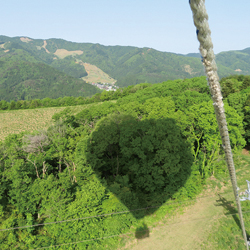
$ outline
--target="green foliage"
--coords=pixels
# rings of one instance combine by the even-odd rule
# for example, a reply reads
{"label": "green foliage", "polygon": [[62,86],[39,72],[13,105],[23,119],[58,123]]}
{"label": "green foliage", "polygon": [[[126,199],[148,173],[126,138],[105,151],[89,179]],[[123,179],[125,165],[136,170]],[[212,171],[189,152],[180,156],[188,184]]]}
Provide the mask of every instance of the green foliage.
{"label": "green foliage", "polygon": [[[179,182],[182,183],[181,175],[184,180],[188,175],[188,170],[192,162],[190,151],[188,155],[188,145],[183,141],[174,121],[170,119],[166,120],[157,120],[149,119],[141,121],[137,121],[132,117],[120,114],[109,116],[99,121],[91,134],[85,150],[86,158],[86,162],[91,165],[94,170],[102,171],[102,176],[112,177],[113,178],[120,175],[128,178],[127,182],[134,190],[148,193],[161,192],[167,185],[172,186],[172,181],[176,181],[176,175],[178,175]],[[181,185],[176,183],[176,187]]]}
{"label": "green foliage", "polygon": [[231,94],[237,92],[239,92],[239,85],[237,80],[235,79],[228,79],[221,82],[221,84],[222,94],[225,99],[229,94]]}
{"label": "green foliage", "polygon": [[243,117],[244,121],[243,123],[245,132],[245,138],[248,144],[249,144],[249,140],[250,136],[249,131],[249,98],[250,88],[248,82],[249,84],[249,76],[246,76],[241,75],[237,76],[233,76],[221,79],[221,81],[222,85],[229,81],[234,83],[228,89],[228,93],[227,98],[226,100],[229,105],[234,108],[241,117]]}
{"label": "green foliage", "polygon": [[245,89],[249,87],[250,85],[250,77],[248,76],[246,76],[243,81],[241,89]]}
{"label": "green foliage", "polygon": [[250,62],[249,52],[249,48],[239,51],[233,51],[223,52],[219,53],[216,57],[216,60],[218,64],[221,64],[233,70],[235,70],[240,69],[241,74],[249,74],[249,66],[248,66]]}
{"label": "green foliage", "polygon": [[224,98],[233,93],[235,93],[243,90],[248,88],[250,85],[250,80],[249,76],[239,75],[230,75],[232,76],[225,77],[220,80],[221,87],[222,89],[222,93],[224,97]]}
{"label": "green foliage", "polygon": [[[121,89],[111,93],[103,92],[90,98],[65,97],[56,99],[45,98],[28,101],[10,102],[0,101],[2,109],[58,105],[73,105],[77,103],[101,102],[84,109],[74,116],[71,109],[65,109],[53,117],[55,123],[48,130],[9,136],[0,145],[0,216],[1,228],[7,228],[75,219],[67,222],[51,224],[19,230],[3,231],[0,236],[1,249],[17,248],[22,249],[44,247],[133,232],[139,235],[140,228],[146,228],[175,210],[175,206],[166,206],[173,200],[181,201],[193,198],[202,190],[202,185],[208,177],[226,174],[226,168],[217,124],[205,76],[191,79],[169,81],[158,84],[141,84]],[[236,151],[245,145],[244,135],[248,133],[249,94],[247,88],[228,95],[227,103],[225,107],[232,148]],[[115,249],[119,246],[119,237],[115,237],[58,247],[62,249],[102,249],[106,248]],[[244,100],[237,106],[241,93]],[[123,215],[118,212],[134,210]],[[116,213],[107,217],[98,215]],[[144,207],[152,207],[146,210],[137,210]],[[89,217],[83,220],[77,218]]]}
{"label": "green foliage", "polygon": [[[4,36],[0,36],[0,42],[4,43],[4,49],[10,49],[9,53],[4,53],[2,48],[0,51],[1,58],[7,58],[13,60],[18,57],[20,61],[45,63],[65,73],[77,78],[84,76],[86,72],[83,66],[74,62],[79,61],[86,62],[95,65],[113,78],[117,80],[117,85],[121,87],[125,87],[130,85],[134,85],[146,82],[156,83],[180,78],[185,79],[204,75],[204,71],[199,57],[191,55],[186,56],[178,54],[163,52],[148,48],[139,48],[128,46],[104,46],[99,44],[81,43],[76,43],[70,42],[60,39],[50,39],[46,40],[46,51],[44,47],[45,45],[44,41],[39,39],[32,39],[27,43],[21,41],[19,37],[12,38]],[[225,77],[229,75],[234,74],[236,69],[240,69],[242,74],[249,74],[249,69],[250,57],[248,51],[242,51],[224,52],[217,55],[217,59],[220,77]],[[79,50],[85,52],[79,55],[69,56],[62,59],[55,56],[56,49],[62,49],[70,51]],[[17,51],[19,55],[16,55]]]}
{"label": "green foliage", "polygon": [[246,101],[243,106],[244,118],[244,123],[245,135],[248,145],[250,145],[250,121],[249,123],[250,119],[250,94],[248,94]]}
{"label": "green foliage", "polygon": [[229,95],[226,100],[228,104],[236,110],[238,114],[240,114],[242,116],[244,115],[243,110],[243,106],[244,108],[247,99],[250,92],[250,88],[249,88],[244,91],[234,93]]}
{"label": "green foliage", "polygon": [[96,88],[80,80],[68,76],[60,72],[55,70],[51,67],[41,63],[37,63],[19,62],[20,63],[15,63],[8,68],[4,69],[0,73],[2,76],[2,80],[0,80],[0,98],[7,101],[14,100],[28,100],[38,98],[43,98],[47,97],[52,98],[56,98],[68,95],[77,96],[89,96],[94,94],[98,91]]}
{"label": "green foliage", "polygon": [[80,65],[81,64],[76,63],[75,59],[71,56],[68,56],[63,59],[59,60],[54,60],[51,64],[51,66],[57,69],[62,72],[66,73],[66,74],[76,78],[80,78],[86,76],[87,76],[87,72],[85,70],[84,66]]}
{"label": "green foliage", "polygon": [[[0,145],[0,218],[1,228],[7,228],[75,219],[74,221],[44,225],[19,230],[1,231],[0,240],[1,249],[31,249],[133,232],[139,235],[140,230],[171,213],[175,208],[165,205],[172,200],[184,200],[195,197],[202,189],[202,184],[211,175],[220,176],[226,174],[226,169],[220,137],[207,82],[205,76],[181,80],[174,79],[203,75],[203,71],[200,59],[159,52],[154,49],[116,46],[104,46],[97,44],[80,44],[68,42],[61,39],[48,39],[46,48],[50,53],[45,52],[43,40],[33,40],[28,43],[21,42],[19,38],[11,38],[0,36],[1,41],[8,52],[0,51],[0,110],[6,110],[58,106],[68,106],[99,102],[74,115],[69,108],[53,116],[54,124],[48,130],[9,136]],[[245,146],[245,138],[250,144],[250,118],[249,77],[241,75],[227,77],[221,80],[222,91],[226,101],[225,108],[230,136],[231,145],[234,152]],[[82,65],[74,63],[79,60],[96,65],[118,81],[119,86],[137,85],[110,92],[100,92],[77,78],[87,75]],[[218,57],[220,76],[226,76],[239,68],[246,75],[248,71],[249,50],[239,52],[221,53]],[[62,249],[117,249],[120,242],[117,237],[58,247]],[[83,54],[53,60],[56,49],[83,50]],[[235,227],[228,223],[226,241],[233,245],[233,240],[230,234],[235,233]],[[160,81],[166,81],[160,84],[141,83],[146,82],[156,83]],[[136,210],[143,207],[152,207],[147,210]],[[223,243],[218,243],[218,249],[223,249]],[[125,214],[116,212],[134,210]],[[110,213],[117,213],[109,216],[99,216]],[[55,68],[66,73],[58,72]],[[94,94],[92,98],[85,98]]]}
{"label": "green foliage", "polygon": [[[237,207],[234,196],[232,191],[231,184],[225,191],[225,192],[218,196],[214,205],[220,207],[220,209],[223,213],[213,224],[211,230],[209,230],[207,236],[206,241],[202,242],[202,249],[220,249],[224,250],[229,249],[246,249],[246,248],[242,234],[242,231],[238,215]],[[249,156],[241,155],[242,156],[237,156],[238,160],[235,159],[235,163],[239,166],[240,164],[240,171],[237,171],[237,180],[238,186],[243,188],[241,190],[245,189],[246,185],[246,179],[248,179],[249,173],[248,174],[249,165],[250,161]],[[249,230],[250,226],[249,219],[249,211],[250,205],[248,201],[242,201],[241,204],[246,231],[247,239],[249,238]],[[226,176],[225,174],[220,176],[220,181],[226,183],[230,182],[228,173]]]}

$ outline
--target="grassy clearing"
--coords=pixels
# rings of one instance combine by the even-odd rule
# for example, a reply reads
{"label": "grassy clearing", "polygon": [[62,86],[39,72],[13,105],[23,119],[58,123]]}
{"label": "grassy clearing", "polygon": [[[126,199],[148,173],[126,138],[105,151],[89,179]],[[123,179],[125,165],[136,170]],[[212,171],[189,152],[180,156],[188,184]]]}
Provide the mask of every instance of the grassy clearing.
{"label": "grassy clearing", "polygon": [[96,82],[105,83],[113,84],[117,81],[116,80],[112,78],[107,74],[100,69],[94,65],[92,65],[88,63],[81,63],[85,68],[85,69],[88,74],[88,76],[84,77],[81,78],[88,83],[98,83]]}
{"label": "grassy clearing", "polygon": [[[243,238],[237,214],[231,215],[237,213],[236,206],[228,172],[216,178],[213,177],[208,180],[203,193],[198,198],[194,203],[184,204],[180,208],[176,207],[173,215],[169,214],[164,217],[160,221],[147,231],[147,235],[139,239],[132,235],[127,238],[126,246],[121,249],[130,250],[151,250],[155,249],[162,250],[167,250],[180,249],[184,250],[203,249],[207,250],[216,249],[246,249]],[[250,155],[242,154],[235,157],[235,161],[238,184],[242,193],[247,187],[246,180],[250,180],[249,170],[250,164]],[[242,205],[247,233],[250,237],[250,201],[244,201]]]}
{"label": "grassy clearing", "polygon": [[[233,192],[232,191],[225,195],[220,197],[216,200],[217,206],[223,207],[223,211],[224,215],[218,220],[214,223],[208,235],[204,249],[235,249],[240,250],[246,249],[243,238],[238,215],[237,212],[237,207],[234,198]],[[238,192],[243,192],[247,189],[247,185],[246,180],[250,180],[250,155],[241,155],[236,161],[235,165],[240,167],[236,168],[237,180],[240,191]],[[250,234],[250,200],[241,202],[246,231],[248,236],[248,241]],[[229,177],[224,179],[224,182],[230,182]],[[232,189],[230,185],[229,190]],[[234,213],[236,215],[230,215]]]}
{"label": "grassy clearing", "polygon": [[123,250],[156,250],[154,249],[163,250],[184,249],[188,250],[199,249],[203,249],[203,239],[206,238],[208,232],[211,228],[210,224],[214,223],[217,217],[223,213],[223,209],[214,205],[216,197],[213,189],[209,192],[205,192],[200,195],[197,200],[190,201],[185,203],[176,204],[172,212],[166,211],[161,220],[149,227],[150,229],[147,237],[138,238],[134,235],[131,235],[126,244]]}
{"label": "grassy clearing", "polygon": [[70,51],[63,49],[57,49],[55,53],[54,54],[60,58],[61,59],[62,59],[70,55],[79,55],[83,54],[83,51],[82,50]]}
{"label": "grassy clearing", "polygon": [[[31,109],[23,110],[1,111],[0,114],[0,140],[4,140],[9,134],[14,134],[26,131],[33,132],[33,131],[47,129],[52,123],[52,116],[57,113],[65,109],[67,107],[53,107],[51,108],[47,108]],[[69,107],[76,113],[82,110],[91,105],[99,105],[98,104],[81,105]]]}

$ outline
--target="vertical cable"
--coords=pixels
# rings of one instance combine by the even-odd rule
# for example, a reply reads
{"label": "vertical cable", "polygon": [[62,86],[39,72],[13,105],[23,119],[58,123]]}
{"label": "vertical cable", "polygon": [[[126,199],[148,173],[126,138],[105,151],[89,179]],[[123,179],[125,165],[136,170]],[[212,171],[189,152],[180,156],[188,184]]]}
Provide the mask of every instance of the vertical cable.
{"label": "vertical cable", "polygon": [[225,154],[227,164],[231,180],[235,198],[237,205],[239,217],[244,238],[247,250],[249,250],[245,228],[242,213],[240,201],[237,188],[237,183],[235,169],[231,149],[228,130],[223,104],[221,91],[219,82],[219,78],[217,72],[217,68],[215,60],[215,56],[213,50],[213,44],[211,38],[211,32],[209,28],[208,21],[208,15],[206,11],[205,4],[205,0],[189,0],[189,2],[193,15],[194,24],[197,28],[196,32],[200,45],[199,49],[202,57],[202,61],[204,65],[208,80],[212,97],[214,108],[219,129]]}

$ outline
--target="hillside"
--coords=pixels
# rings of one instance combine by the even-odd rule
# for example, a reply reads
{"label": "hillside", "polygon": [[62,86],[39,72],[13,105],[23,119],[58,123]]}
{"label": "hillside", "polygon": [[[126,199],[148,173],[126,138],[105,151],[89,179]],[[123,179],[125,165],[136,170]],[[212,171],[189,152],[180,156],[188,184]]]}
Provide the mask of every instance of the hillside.
{"label": "hillside", "polygon": [[[222,78],[221,72],[222,68],[226,71],[229,69],[234,70],[235,73],[243,74],[245,75],[250,73],[250,48],[246,48],[246,49],[236,51],[232,51],[222,52],[216,55],[216,61],[218,65],[219,69],[219,73]],[[185,55],[189,57],[200,58],[200,54],[198,53],[191,53],[189,54]]]}
{"label": "hillside", "polygon": [[[125,236],[130,238],[126,246],[123,250],[152,250],[156,249],[161,250],[211,250],[246,249],[239,224],[237,215],[237,207],[228,173],[223,175],[209,178],[206,183],[204,190],[191,206],[187,206],[171,218],[165,218],[149,229],[149,237],[144,237],[140,239],[135,239],[131,236]],[[235,160],[238,166],[237,173],[237,182],[240,190],[244,191],[246,187],[246,181],[249,177],[249,169],[250,157],[248,151],[244,150],[243,152],[238,154]],[[250,225],[249,220],[250,215],[248,202],[242,202],[242,208],[244,212],[244,218],[247,232],[249,232]],[[183,206],[182,202],[179,207]]]}
{"label": "hillside", "polygon": [[[206,77],[202,76],[190,79],[168,81],[157,84],[140,84],[115,91],[103,92],[92,97],[98,103],[70,108],[57,108],[1,111],[1,124],[5,139],[0,142],[0,231],[0,249],[31,249],[52,247],[82,249],[119,249],[130,235],[135,242],[149,236],[151,228],[171,219],[177,212],[181,211],[195,200],[205,187],[208,180],[219,179],[218,189],[227,184],[228,174],[217,123]],[[250,78],[246,76],[224,78],[221,84],[225,99],[225,107],[232,149],[236,156],[238,151],[243,149],[245,145],[250,143],[249,111],[250,95]],[[225,241],[236,239],[233,249],[241,249],[242,241],[237,227],[232,219],[229,231],[225,232],[218,248],[209,249],[221,249]],[[52,118],[51,123],[47,120],[37,119],[38,113]],[[5,126],[12,122],[15,126],[15,131],[10,130]],[[195,210],[207,214],[206,205]],[[236,157],[235,165],[239,167],[243,160]],[[56,110],[61,112],[52,115]],[[194,219],[199,217],[189,215]],[[212,207],[211,201],[208,205]]]}
{"label": "hillside", "polygon": [[[156,83],[168,80],[181,79],[204,75],[204,70],[199,55],[195,53],[184,55],[158,51],[150,48],[140,48],[128,46],[105,46],[98,44],[69,42],[61,39],[50,39],[46,40],[23,37],[16,37],[12,38],[4,36],[0,36],[0,61],[7,57],[12,59],[13,53],[22,53],[18,60],[44,63],[75,78],[89,79],[89,77],[84,65],[94,65],[99,73],[96,77],[91,79],[98,79],[103,82],[107,79],[113,79],[118,86],[122,87],[136,84],[146,82]],[[217,55],[218,71],[220,77],[224,77],[233,74],[249,74],[250,62],[249,48],[241,51],[234,51],[224,52]],[[101,77],[105,74],[106,77]]]}
{"label": "hillside", "polygon": [[45,64],[41,63],[33,63],[22,61],[18,62],[14,62],[8,66],[4,67],[6,63],[1,63],[2,66],[0,70],[0,99],[8,101],[13,100],[22,100],[41,99],[46,97],[55,98],[66,96],[83,96],[85,97],[90,96],[98,92],[98,90],[92,86],[79,79],[69,76]]}
{"label": "hillside", "polygon": [[[0,100],[4,100],[8,101],[13,100],[22,100],[41,99],[46,97],[55,98],[66,96],[81,96],[85,97],[94,95],[100,91],[96,88],[88,84],[82,80],[72,76],[84,77],[87,73],[83,71],[79,72],[80,65],[71,67],[70,61],[67,63],[67,58],[59,64],[55,64],[53,68],[47,64],[32,51],[24,49],[22,46],[14,42],[7,43],[3,47],[3,43],[0,49]],[[64,64],[68,65],[66,69],[62,68]]]}
{"label": "hillside", "polygon": [[237,51],[233,51],[223,52],[219,53],[216,58],[217,62],[226,67],[233,69],[238,72],[244,74],[249,74],[250,70],[250,48],[245,48],[247,49]]}

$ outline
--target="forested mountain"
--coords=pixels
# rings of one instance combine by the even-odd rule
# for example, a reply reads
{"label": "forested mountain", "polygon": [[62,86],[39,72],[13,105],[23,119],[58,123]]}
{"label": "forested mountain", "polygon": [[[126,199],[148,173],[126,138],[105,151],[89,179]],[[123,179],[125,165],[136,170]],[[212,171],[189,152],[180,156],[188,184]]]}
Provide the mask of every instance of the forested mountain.
{"label": "forested mountain", "polygon": [[[71,62],[67,63],[67,67],[66,70],[60,68],[68,59],[61,61],[61,64],[57,64],[53,67],[49,66],[44,60],[31,50],[27,50],[18,43],[12,42],[7,42],[0,50],[0,100],[4,100],[8,101],[13,100],[29,100],[38,98],[41,99],[46,97],[55,98],[66,96],[82,96],[84,97],[91,96],[96,93],[100,92],[100,90],[78,78],[71,76],[72,74],[80,77],[86,75],[86,73],[80,65],[75,65],[71,69]],[[79,67],[81,68],[81,72],[79,74]]]}
{"label": "forested mountain", "polygon": [[[51,39],[45,40],[22,37],[16,37],[12,38],[4,36],[0,36],[0,63],[8,58],[12,60],[19,60],[30,62],[37,62],[44,63],[75,78],[81,78],[87,75],[84,65],[84,63],[95,65],[111,77],[117,80],[116,85],[122,87],[145,82],[155,83],[169,80],[189,78],[204,75],[204,71],[199,54],[195,53],[184,55],[158,51],[150,48],[140,48],[128,46],[105,46],[98,44],[69,42],[61,39]],[[220,78],[233,74],[249,74],[250,62],[249,48],[241,51],[234,51],[224,52],[217,55],[217,60]],[[8,69],[3,64],[2,69],[5,73]],[[17,59],[11,59],[14,55]]]}
{"label": "forested mountain", "polygon": [[94,87],[88,84],[81,80],[67,75],[45,64],[41,63],[34,63],[22,61],[9,63],[9,67],[2,61],[1,65],[0,74],[1,75],[0,82],[0,99],[9,101],[10,100],[24,100],[39,99],[47,97],[53,98],[57,98],[65,96],[83,96],[85,97],[90,96],[100,91]]}
{"label": "forested mountain", "polygon": [[[224,70],[225,68],[229,68],[233,70],[238,73],[243,74],[249,74],[250,72],[250,48],[247,48],[242,50],[236,51],[232,51],[222,52],[216,55],[216,61],[219,66],[219,75],[222,77],[220,70],[223,65]],[[200,57],[199,53],[190,53],[186,55],[186,56],[198,58],[201,58]]]}

